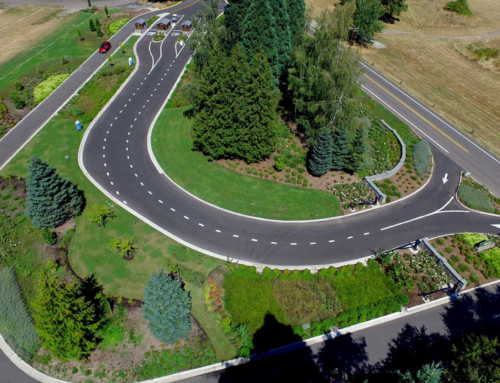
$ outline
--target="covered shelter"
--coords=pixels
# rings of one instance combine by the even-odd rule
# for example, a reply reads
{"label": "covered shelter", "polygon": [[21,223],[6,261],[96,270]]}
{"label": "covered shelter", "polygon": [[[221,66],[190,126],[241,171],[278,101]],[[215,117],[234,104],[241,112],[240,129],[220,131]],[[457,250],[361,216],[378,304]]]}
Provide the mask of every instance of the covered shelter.
{"label": "covered shelter", "polygon": [[170,26],[172,22],[170,18],[164,17],[157,22],[156,27],[158,31],[167,31]]}
{"label": "covered shelter", "polygon": [[141,18],[140,18],[136,20],[135,25],[135,29],[138,30],[142,30],[147,28],[147,24],[145,20]]}
{"label": "covered shelter", "polygon": [[183,32],[190,32],[192,28],[192,22],[190,20],[186,20],[181,24],[181,28]]}

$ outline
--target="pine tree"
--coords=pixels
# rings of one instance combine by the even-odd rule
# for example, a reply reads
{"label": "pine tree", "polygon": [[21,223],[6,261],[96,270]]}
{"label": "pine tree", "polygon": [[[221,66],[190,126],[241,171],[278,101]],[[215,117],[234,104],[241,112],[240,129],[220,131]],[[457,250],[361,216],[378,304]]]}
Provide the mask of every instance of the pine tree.
{"label": "pine tree", "polygon": [[173,279],[161,270],[152,275],[146,286],[144,293],[144,302],[143,313],[145,320],[149,322],[148,327],[152,334],[163,343],[170,344],[174,343],[180,339],[185,338],[189,335],[191,328],[191,321],[190,317],[191,301],[188,292],[184,291],[180,281]]}
{"label": "pine tree", "polygon": [[89,28],[91,32],[97,31],[96,30],[96,29],[93,19],[89,19]]}
{"label": "pine tree", "polygon": [[104,10],[106,15],[109,19],[109,11],[106,4],[105,3]]}
{"label": "pine tree", "polygon": [[278,59],[278,43],[273,14],[268,0],[252,1],[242,25],[242,43],[247,53],[248,57],[252,57],[258,53],[263,53],[267,59],[271,68],[274,78],[274,82],[277,87],[279,82],[280,70],[280,65]]}
{"label": "pine tree", "polygon": [[276,136],[276,124],[277,118],[276,109],[279,95],[277,91],[273,89],[273,76],[266,58],[262,53],[254,56],[248,68],[248,76],[244,77],[244,82],[239,85],[242,91],[240,104],[235,106],[235,112],[239,110],[239,116],[236,137],[237,153],[238,157],[242,158],[249,163],[255,162],[269,156],[275,148]]}
{"label": "pine tree", "polygon": [[333,135],[332,158],[332,170],[341,170],[345,168],[349,151],[349,138],[346,129],[343,127],[338,127],[335,131]]}
{"label": "pine tree", "polygon": [[237,43],[241,41],[241,37],[243,21],[246,17],[251,0],[232,0],[228,4],[224,14],[224,25],[226,29],[227,33],[228,43],[226,48],[225,46],[227,52],[230,52]]}
{"label": "pine tree", "polygon": [[313,148],[312,153],[310,157],[308,165],[309,171],[312,175],[317,176],[321,176],[325,174],[331,169],[332,165],[333,139],[330,131],[325,127],[321,132],[317,141]]}
{"label": "pine tree", "polygon": [[290,21],[288,5],[286,0],[273,0],[273,8],[274,22],[277,38],[278,64],[280,68],[280,75],[285,76],[287,72],[287,68],[290,61],[290,57],[292,48],[290,26]]}
{"label": "pine tree", "polygon": [[300,36],[304,30],[305,22],[305,17],[306,5],[304,0],[287,0],[288,3],[290,23],[290,29],[292,41],[294,44],[300,40]]}
{"label": "pine tree", "polygon": [[43,341],[44,347],[50,351],[54,356],[62,361],[67,361],[73,359],[80,360],[89,356],[97,343],[96,333],[99,328],[101,320],[104,314],[102,288],[95,290],[93,296],[79,290],[79,286],[72,284],[67,284],[59,280],[55,272],[55,263],[49,263],[41,270],[36,287],[37,292],[32,301],[33,315],[38,332]]}
{"label": "pine tree", "polygon": [[80,214],[84,205],[84,201],[83,194],[69,180],[61,178],[47,163],[39,159],[36,156],[31,159],[31,163],[28,168],[27,191],[26,216],[32,219],[33,225],[37,229],[56,227],[60,225],[70,218]]}
{"label": "pine tree", "polygon": [[352,173],[357,172],[360,168],[363,162],[363,156],[366,151],[366,146],[364,136],[363,128],[359,127],[356,132],[354,139],[352,140],[350,152],[345,167],[348,170]]}

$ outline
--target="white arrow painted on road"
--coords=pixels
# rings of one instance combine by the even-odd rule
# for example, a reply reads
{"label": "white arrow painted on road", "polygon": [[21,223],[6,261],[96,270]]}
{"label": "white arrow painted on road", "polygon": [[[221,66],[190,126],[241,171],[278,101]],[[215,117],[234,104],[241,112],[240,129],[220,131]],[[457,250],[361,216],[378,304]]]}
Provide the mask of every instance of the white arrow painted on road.
{"label": "white arrow painted on road", "polygon": [[500,224],[492,224],[492,226],[493,226],[500,229]]}
{"label": "white arrow painted on road", "polygon": [[446,172],[443,178],[442,177],[443,184],[446,184],[447,183],[449,179],[448,178],[447,179],[448,175]]}

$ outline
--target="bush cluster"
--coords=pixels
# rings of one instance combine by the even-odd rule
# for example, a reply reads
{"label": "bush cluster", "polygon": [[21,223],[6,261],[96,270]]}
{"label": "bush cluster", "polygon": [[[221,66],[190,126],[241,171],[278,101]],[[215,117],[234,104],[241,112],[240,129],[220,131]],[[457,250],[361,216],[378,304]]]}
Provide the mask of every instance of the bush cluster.
{"label": "bush cluster", "polygon": [[482,271],[486,278],[500,278],[500,248],[494,248],[486,251],[479,253],[479,257],[485,262],[485,269]]}
{"label": "bush cluster", "polygon": [[468,0],[454,0],[456,1],[451,1],[446,4],[444,9],[451,12],[454,12],[460,15],[465,15],[469,16],[473,14],[471,12],[469,7]]}
{"label": "bush cluster", "polygon": [[494,209],[488,196],[483,192],[470,186],[466,185],[461,185],[458,191],[458,194],[460,198],[468,207],[488,212],[493,213],[495,209]]}
{"label": "bush cluster", "polygon": [[109,24],[107,28],[108,36],[110,37],[116,33],[126,24],[127,24],[130,19],[128,18],[123,18],[125,19],[120,19],[116,20]]}
{"label": "bush cluster", "polygon": [[430,158],[431,154],[429,144],[425,141],[421,141],[414,145],[413,150],[413,160],[414,166],[418,175],[422,176],[429,171],[430,162]]}
{"label": "bush cluster", "polygon": [[22,298],[21,291],[18,284],[14,270],[10,266],[0,270],[0,331],[14,351],[24,360],[28,362],[36,355],[40,346],[39,341],[38,333],[34,327],[33,322]]}
{"label": "bush cluster", "polygon": [[33,91],[34,99],[36,104],[38,104],[48,97],[58,86],[68,78],[70,74],[60,74],[51,76],[46,80],[43,81],[36,86]]}

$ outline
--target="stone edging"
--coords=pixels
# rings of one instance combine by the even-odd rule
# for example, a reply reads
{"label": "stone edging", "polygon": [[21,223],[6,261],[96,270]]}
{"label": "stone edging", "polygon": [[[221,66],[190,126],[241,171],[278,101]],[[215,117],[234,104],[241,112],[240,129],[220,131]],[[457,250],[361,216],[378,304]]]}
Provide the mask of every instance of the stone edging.
{"label": "stone edging", "polygon": [[395,135],[399,142],[401,146],[402,153],[399,161],[394,168],[390,170],[383,173],[365,177],[364,180],[374,192],[377,198],[381,203],[385,203],[386,199],[386,195],[375,185],[374,181],[385,179],[391,177],[399,171],[403,165],[406,158],[406,147],[404,142],[397,132],[397,131],[392,128],[383,120],[380,122]]}

